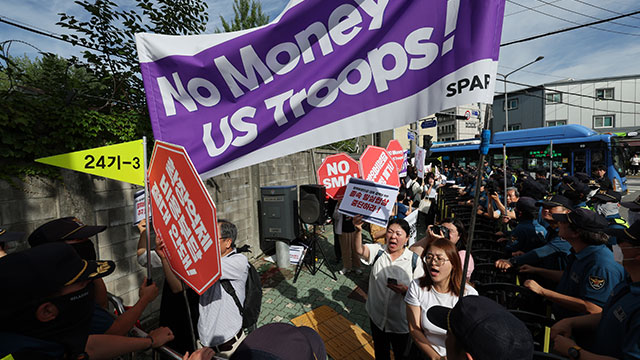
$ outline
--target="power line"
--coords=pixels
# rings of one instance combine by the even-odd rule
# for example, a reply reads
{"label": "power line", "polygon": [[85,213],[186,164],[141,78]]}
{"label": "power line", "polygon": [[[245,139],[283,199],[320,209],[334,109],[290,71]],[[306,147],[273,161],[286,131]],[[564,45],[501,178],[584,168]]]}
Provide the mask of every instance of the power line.
{"label": "power line", "polygon": [[[514,15],[524,12],[528,11],[528,9],[522,9],[518,11],[517,11],[507,14],[504,15],[504,17],[508,17]],[[545,6],[543,5],[537,5],[539,6],[535,6],[532,8],[537,8]],[[562,0],[554,0],[553,3],[555,3],[560,1]]]}
{"label": "power line", "polygon": [[[622,15],[624,13],[622,13],[605,8],[597,6],[581,0],[572,0],[574,1],[591,7],[604,11],[618,15]],[[640,18],[631,16],[631,18],[640,20]]]}
{"label": "power line", "polygon": [[[574,30],[581,28],[599,24],[629,16],[640,14],[640,11],[636,11],[631,13],[625,14],[610,18],[597,21],[591,23],[583,24],[563,29],[561,29],[550,32],[529,37],[500,44],[501,47],[515,44],[533,40],[557,34]],[[633,34],[623,33],[622,34],[631,35]]]}
{"label": "power line", "polygon": [[36,28],[32,25],[25,24],[5,16],[0,15],[0,22],[2,22],[15,27],[44,36],[46,36],[58,40],[69,43],[73,45],[82,47],[109,55],[119,57],[126,59],[126,58],[120,55],[116,54],[112,54],[102,49],[98,48],[88,45],[77,42],[71,41],[66,39],[61,35],[50,32]]}
{"label": "power line", "polygon": [[[601,99],[594,96],[566,91],[559,90],[548,87],[544,85],[537,86],[508,80],[505,82],[509,84],[523,86],[531,88],[538,87],[542,87],[546,90],[549,90],[555,93],[559,93],[581,97],[592,99],[598,101],[605,101],[623,103],[638,105],[640,105],[640,102],[636,101],[625,100],[619,99]],[[498,79],[496,80],[504,82],[504,79]]]}
{"label": "power line", "polygon": [[[566,105],[570,107],[574,107],[582,109],[590,110],[595,111],[600,111],[606,113],[614,114],[635,115],[640,115],[640,113],[633,112],[619,111],[615,110],[613,111],[606,109],[600,109],[593,107],[589,107],[581,105],[573,104],[565,102],[561,102],[563,103],[557,103],[559,104]],[[526,96],[533,97],[543,99],[541,100],[546,100],[545,98],[539,95],[531,93],[525,92],[521,95]]]}
{"label": "power line", "polygon": [[[557,16],[538,10],[526,6],[515,2],[511,0],[507,0],[507,2],[526,8],[530,10],[549,17],[567,22],[578,25],[581,25],[577,22],[576,22]],[[622,32],[591,26],[591,28],[602,31],[619,34],[626,35],[636,36],[640,36],[640,34],[634,34]],[[610,19],[606,21],[611,21],[611,19]]]}
{"label": "power line", "polygon": [[[542,73],[526,70],[523,69],[523,70],[518,71],[521,72],[527,73],[544,76],[557,78],[560,79],[566,79],[571,78],[566,76],[561,76],[544,73]],[[511,67],[499,64],[498,66],[503,68],[508,69],[514,70],[516,69],[515,67]]]}
{"label": "power line", "polygon": [[[589,15],[576,11],[557,5],[554,4],[544,0],[537,0],[540,2],[547,5],[575,14],[589,18],[596,20],[600,20],[602,19]],[[620,23],[613,21],[609,23],[614,24],[621,26],[624,26],[634,28],[640,28],[640,26],[631,25]]]}

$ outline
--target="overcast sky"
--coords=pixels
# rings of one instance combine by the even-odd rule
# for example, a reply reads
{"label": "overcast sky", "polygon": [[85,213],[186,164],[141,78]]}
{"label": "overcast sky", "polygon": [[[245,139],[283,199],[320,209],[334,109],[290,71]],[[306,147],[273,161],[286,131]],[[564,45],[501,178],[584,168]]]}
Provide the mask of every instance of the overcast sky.
{"label": "overcast sky", "polygon": [[[499,73],[507,73],[542,55],[544,59],[510,76],[509,80],[532,85],[537,85],[568,78],[583,79],[640,74],[640,14],[618,20],[614,23],[607,23],[595,26],[600,29],[585,28],[501,48]],[[640,10],[640,2],[636,0],[507,0],[502,38],[502,43],[611,17]],[[57,34],[64,33],[64,29],[54,24],[59,20],[58,13],[79,14],[79,6],[70,0],[0,0],[0,16]],[[33,47],[63,56],[78,55],[80,50],[65,43],[0,23],[0,43],[9,40],[20,40],[12,43],[9,55],[16,56],[24,55],[37,56]],[[207,27],[209,32],[220,26],[219,15],[230,21],[233,17],[232,0],[208,0],[210,22]],[[288,0],[261,0],[264,12],[274,19],[284,8]],[[114,0],[124,7],[134,3],[126,0]],[[497,92],[502,92],[502,84],[498,83]]]}

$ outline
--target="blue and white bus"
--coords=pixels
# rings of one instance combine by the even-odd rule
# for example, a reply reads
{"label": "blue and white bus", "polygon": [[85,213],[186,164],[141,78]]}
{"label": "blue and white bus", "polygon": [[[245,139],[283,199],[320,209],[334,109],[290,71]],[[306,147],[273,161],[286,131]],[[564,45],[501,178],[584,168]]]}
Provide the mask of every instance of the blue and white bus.
{"label": "blue and white bus", "polygon": [[[602,164],[606,166],[608,175],[613,183],[615,190],[623,193],[627,193],[626,178],[626,164],[628,157],[619,137],[614,134],[599,134],[591,129],[580,125],[564,125],[560,126],[527,129],[495,133],[490,144],[488,158],[490,163],[494,165],[502,165],[503,151],[503,145],[506,145],[507,157],[507,165],[515,169],[521,169],[532,172],[539,168],[549,169],[551,158],[548,153],[552,147],[553,155],[553,169],[563,168],[565,172],[573,175],[579,171],[591,175],[594,166]],[[454,163],[460,166],[470,165],[477,166],[480,139],[470,139],[454,141],[434,143],[431,149],[433,153],[432,158],[442,157],[443,163],[448,164]]]}

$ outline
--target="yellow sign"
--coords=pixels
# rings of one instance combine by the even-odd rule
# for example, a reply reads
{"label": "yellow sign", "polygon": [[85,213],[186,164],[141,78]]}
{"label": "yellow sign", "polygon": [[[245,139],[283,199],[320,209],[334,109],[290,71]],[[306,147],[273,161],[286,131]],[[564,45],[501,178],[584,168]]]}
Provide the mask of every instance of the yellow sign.
{"label": "yellow sign", "polygon": [[143,139],[134,141],[63,154],[37,159],[35,161],[46,164],[100,176],[139,185],[144,185],[144,156]]}

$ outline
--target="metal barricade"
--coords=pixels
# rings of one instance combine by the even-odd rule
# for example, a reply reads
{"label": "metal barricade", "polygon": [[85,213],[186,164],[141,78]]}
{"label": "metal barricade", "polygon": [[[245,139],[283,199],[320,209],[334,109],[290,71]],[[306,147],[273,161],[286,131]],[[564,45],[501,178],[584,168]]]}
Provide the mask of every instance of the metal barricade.
{"label": "metal barricade", "polygon": [[[170,348],[165,346],[161,346],[153,350],[153,359],[159,359],[160,354],[164,355],[164,358],[174,360],[182,360],[183,355]],[[110,293],[107,293],[108,299],[118,314],[121,314],[125,312],[125,308],[122,299]],[[148,333],[134,326],[129,333],[133,336],[142,338],[147,337]],[[136,355],[135,353],[131,353],[129,356],[130,359],[135,359]]]}

